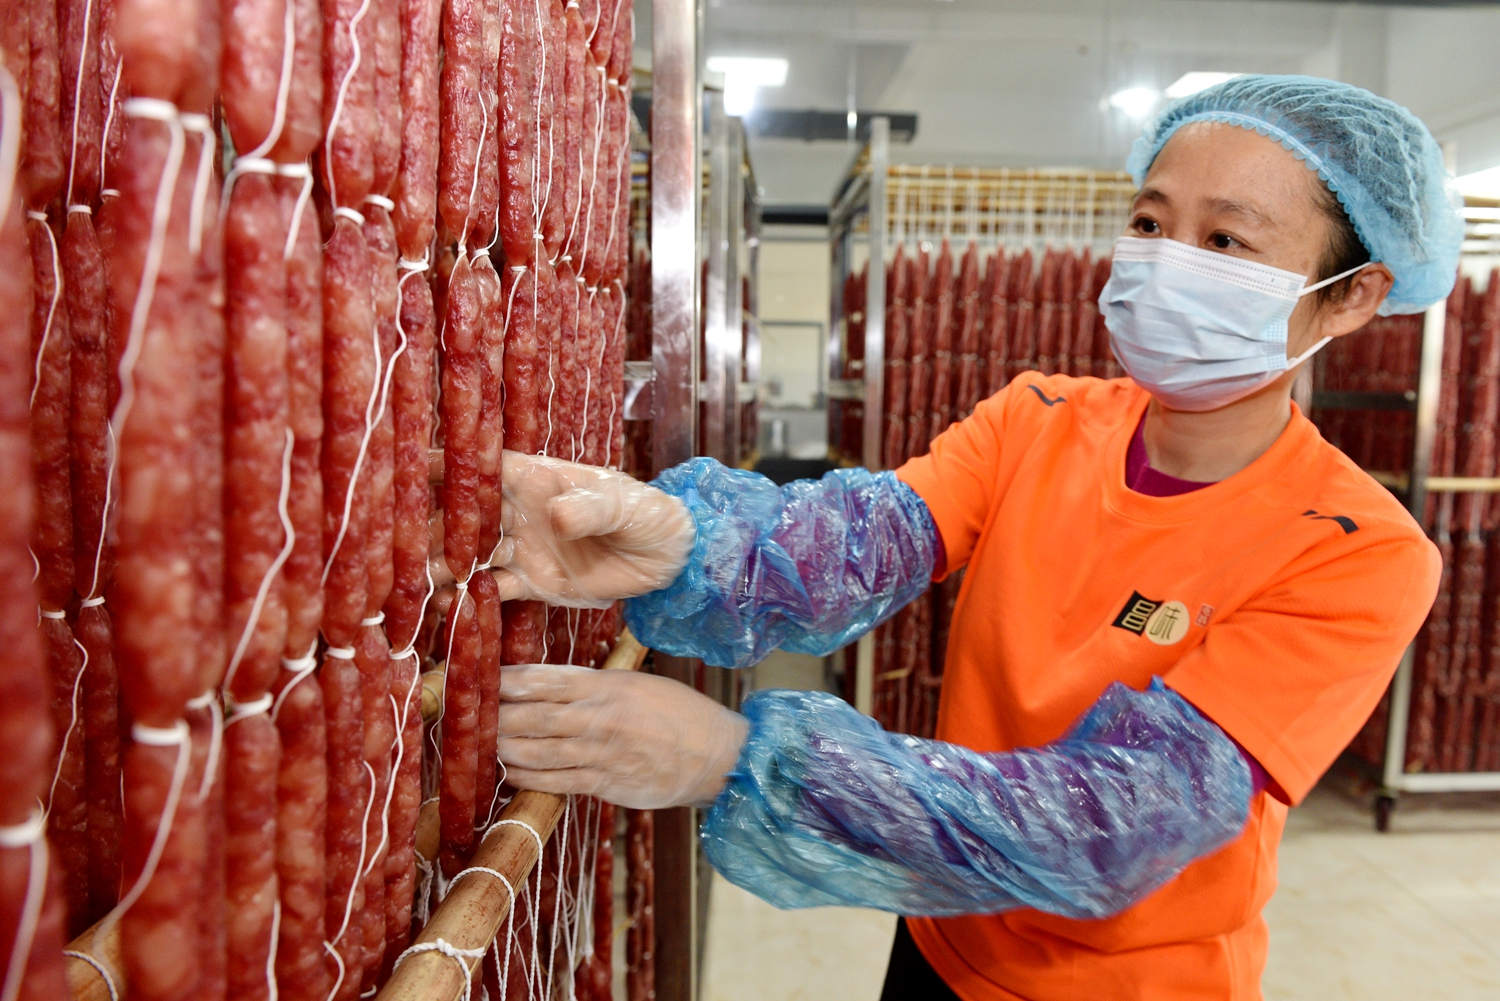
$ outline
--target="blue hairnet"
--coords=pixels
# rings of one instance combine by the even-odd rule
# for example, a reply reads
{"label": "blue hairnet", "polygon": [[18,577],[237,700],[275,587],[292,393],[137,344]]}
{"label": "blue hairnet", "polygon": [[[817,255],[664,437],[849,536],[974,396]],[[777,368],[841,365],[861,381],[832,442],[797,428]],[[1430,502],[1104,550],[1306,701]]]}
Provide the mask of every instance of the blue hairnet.
{"label": "blue hairnet", "polygon": [[1163,146],[1180,127],[1193,121],[1224,121],[1272,138],[1318,174],[1342,204],[1372,261],[1384,263],[1394,275],[1394,285],[1379,312],[1383,315],[1417,312],[1446,297],[1454,284],[1463,234],[1462,200],[1446,171],[1440,147],[1422,122],[1401,106],[1355,86],[1320,78],[1291,75],[1248,75],[1237,77],[1174,102],[1149,123],[1133,147],[1126,166],[1139,186]]}

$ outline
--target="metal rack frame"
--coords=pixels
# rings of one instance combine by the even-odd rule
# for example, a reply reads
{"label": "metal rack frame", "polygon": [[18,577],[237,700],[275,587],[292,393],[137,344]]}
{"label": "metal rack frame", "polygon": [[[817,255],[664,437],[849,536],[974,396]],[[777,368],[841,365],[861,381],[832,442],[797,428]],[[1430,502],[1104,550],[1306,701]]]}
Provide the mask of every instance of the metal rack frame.
{"label": "metal rack frame", "polygon": [[[1441,384],[1447,308],[1446,298],[1425,311],[1415,407],[1415,433],[1411,471],[1405,488],[1407,508],[1420,525],[1423,521],[1428,495],[1438,492],[1500,492],[1500,478],[1436,477],[1430,476]],[[1392,682],[1381,783],[1374,805],[1376,829],[1387,831],[1392,812],[1401,793],[1500,791],[1500,772],[1407,772],[1405,766],[1414,680],[1416,644],[1415,639],[1404,655]],[[1466,207],[1469,234],[1463,245],[1464,255],[1495,257],[1500,246],[1486,226],[1500,216],[1496,206],[1472,204]]]}

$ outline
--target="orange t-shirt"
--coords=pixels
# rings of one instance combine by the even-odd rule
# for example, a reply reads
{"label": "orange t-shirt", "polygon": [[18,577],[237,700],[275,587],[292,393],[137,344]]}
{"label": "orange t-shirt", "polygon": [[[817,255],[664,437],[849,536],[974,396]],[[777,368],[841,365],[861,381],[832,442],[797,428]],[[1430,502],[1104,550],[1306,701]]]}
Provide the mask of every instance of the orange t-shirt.
{"label": "orange t-shirt", "polygon": [[[927,503],[946,547],[948,571],[968,566],[951,624],[937,737],[988,753],[1053,741],[1116,680],[1140,690],[1157,674],[1250,752],[1293,803],[1301,800],[1370,715],[1433,601],[1441,567],[1438,552],[1398,502],[1322,437],[1294,405],[1290,424],[1265,454],[1227,480],[1175,497],[1148,497],[1125,487],[1127,447],[1150,397],[1132,383],[1025,373],[935,440],[929,454],[910,461],[897,472]],[[967,1001],[1033,1001],[1213,998],[1257,1001],[1268,933],[1260,912],[1275,888],[1276,852],[1288,807],[1264,792],[1255,798],[1245,833],[1138,904],[1107,920],[1074,920],[1032,910],[908,922],[915,941],[936,971]]]}

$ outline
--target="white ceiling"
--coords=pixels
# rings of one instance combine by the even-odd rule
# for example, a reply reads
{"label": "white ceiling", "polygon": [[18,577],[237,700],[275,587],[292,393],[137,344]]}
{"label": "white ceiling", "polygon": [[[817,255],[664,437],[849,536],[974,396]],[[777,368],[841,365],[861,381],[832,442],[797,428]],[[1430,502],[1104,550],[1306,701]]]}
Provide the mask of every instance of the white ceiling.
{"label": "white ceiling", "polygon": [[[854,3],[831,0],[706,0],[706,55],[784,56],[790,63],[786,86],[759,92],[763,107],[846,109],[852,91],[858,108],[916,112],[920,120],[915,142],[892,151],[899,162],[941,165],[1119,167],[1139,124],[1100,102],[1121,88],[1146,84],[1161,90],[1188,70],[1313,73],[1366,86],[1412,108],[1443,139],[1456,139],[1461,172],[1500,164],[1500,7],[1432,8],[1257,0],[886,0]],[[847,143],[752,139],[752,157],[767,203],[825,203],[853,152]],[[642,16],[639,48],[649,63],[649,18]]]}

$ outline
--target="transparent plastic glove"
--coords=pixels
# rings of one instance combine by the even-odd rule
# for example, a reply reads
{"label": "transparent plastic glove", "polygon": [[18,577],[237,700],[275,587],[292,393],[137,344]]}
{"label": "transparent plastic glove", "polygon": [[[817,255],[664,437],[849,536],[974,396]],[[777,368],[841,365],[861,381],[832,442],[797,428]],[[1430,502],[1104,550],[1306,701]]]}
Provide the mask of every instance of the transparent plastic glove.
{"label": "transparent plastic glove", "polygon": [[1064,737],[1043,747],[984,754],[955,745],[891,734],[837,698],[821,693],[775,691],[754,693],[743,708],[751,729],[738,763],[700,832],[709,860],[727,879],[780,907],[854,905],[928,916],[989,913],[1029,907],[1074,918],[1102,918],[1133,905],[1176,876],[1192,861],[1218,850],[1242,833],[1252,793],[1249,766],[1227,734],[1155,679],[1144,693],[1114,683]]}
{"label": "transparent plastic glove", "polygon": [[503,600],[540,600],[567,607],[607,607],[612,601],[665,587],[679,575],[694,545],[694,522],[681,501],[620,472],[506,450],[502,461],[502,538],[491,561]]}
{"label": "transparent plastic glove", "polygon": [[744,718],[685,685],[667,678],[634,672],[545,665],[508,666],[502,674],[498,750],[508,781],[516,787],[560,794],[575,793],[596,796],[626,808],[651,809],[712,802],[738,758],[748,727]]}
{"label": "transparent plastic glove", "polygon": [[742,667],[758,662],[775,649],[826,656],[885,620],[928,588],[940,545],[937,529],[923,500],[893,474],[856,469],[834,470],[818,480],[799,480],[780,488],[761,474],[728,468],[709,458],[696,458],[666,471],[653,484],[684,502],[696,524],[696,540],[685,570],[670,586],[627,602],[624,618],[634,634],[649,647],[679,656],[695,656],[717,666]]}

